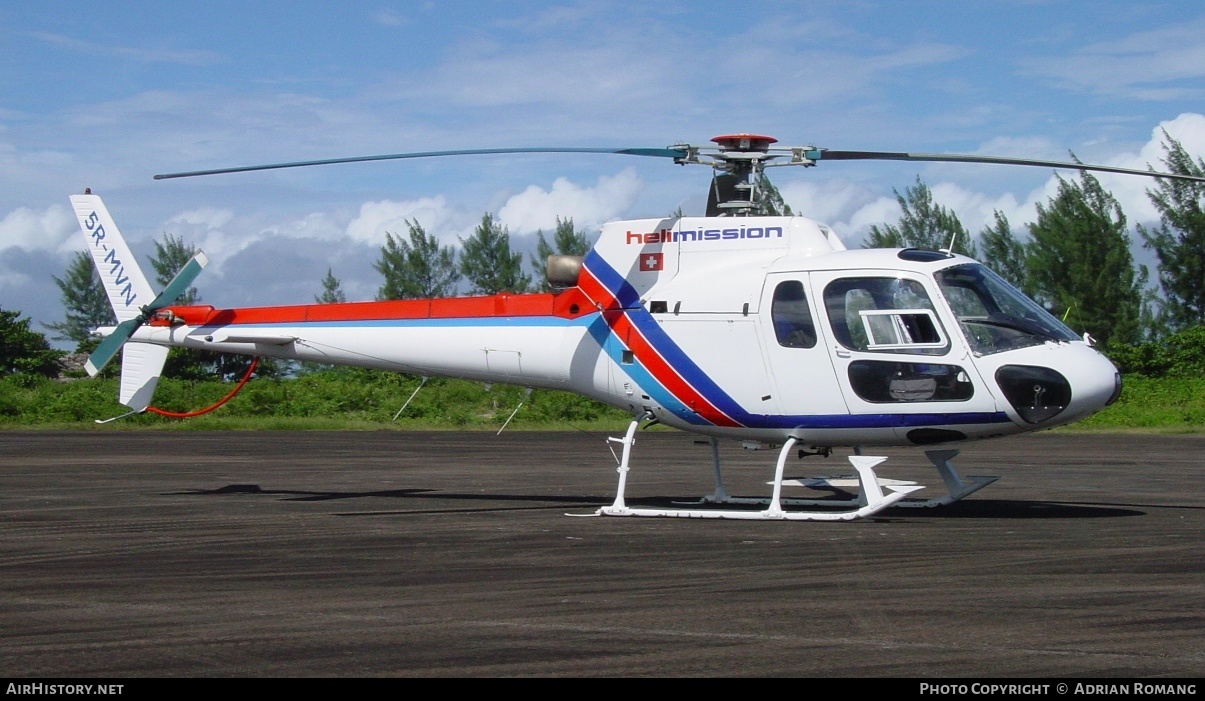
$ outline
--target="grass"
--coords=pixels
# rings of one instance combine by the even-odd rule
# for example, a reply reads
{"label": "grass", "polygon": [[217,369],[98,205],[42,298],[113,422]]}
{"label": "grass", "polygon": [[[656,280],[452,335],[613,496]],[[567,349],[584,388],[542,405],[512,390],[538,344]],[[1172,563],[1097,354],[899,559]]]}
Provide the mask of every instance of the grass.
{"label": "grass", "polygon": [[1125,376],[1122,395],[1114,405],[1064,430],[1128,430],[1182,433],[1195,433],[1205,431],[1205,377],[1175,377],[1151,378],[1138,375]]}
{"label": "grass", "polygon": [[[523,388],[497,385],[489,389],[477,382],[432,378],[395,422],[393,417],[418,385],[418,379],[392,373],[344,369],[313,373],[292,379],[254,379],[242,393],[212,414],[182,421],[146,414],[99,426],[93,420],[120,415],[127,409],[116,402],[117,379],[105,378],[62,382],[12,375],[0,379],[0,429],[313,430],[497,430],[523,398]],[[1125,388],[1118,402],[1092,417],[1060,430],[1079,431],[1128,431],[1193,433],[1205,431],[1205,377],[1151,378],[1133,375],[1125,377]],[[560,430],[621,431],[630,419],[626,413],[570,393],[539,390],[530,395],[506,430]],[[164,378],[154,405],[183,412],[206,406],[225,395],[232,385],[216,381],[192,382]]]}
{"label": "grass", "polygon": [[[0,379],[0,429],[33,428],[60,429],[306,430],[498,430],[522,400],[523,404],[506,430],[617,430],[627,425],[628,414],[571,393],[537,390],[525,399],[521,387],[497,385],[488,387],[478,382],[432,378],[395,421],[394,417],[418,386],[419,379],[391,373],[357,370],[335,370],[313,373],[290,379],[254,379],[239,395],[213,413],[183,421],[146,413],[99,427],[93,420],[121,415],[128,410],[117,402],[118,380],[114,378],[83,379],[65,382],[10,375]],[[155,407],[180,412],[200,409],[222,398],[233,385],[216,381],[195,382],[163,378],[154,400]]]}

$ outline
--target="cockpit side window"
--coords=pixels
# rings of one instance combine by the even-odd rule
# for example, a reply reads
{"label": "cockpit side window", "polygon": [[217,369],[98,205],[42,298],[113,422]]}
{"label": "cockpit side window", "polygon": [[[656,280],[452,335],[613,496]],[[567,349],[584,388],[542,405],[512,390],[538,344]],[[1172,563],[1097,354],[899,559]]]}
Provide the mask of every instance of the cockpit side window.
{"label": "cockpit side window", "polygon": [[938,355],[946,353],[950,346],[929,296],[921,283],[906,278],[858,277],[837,279],[826,286],[824,293],[826,311],[836,339],[847,348],[860,351]]}
{"label": "cockpit side window", "polygon": [[817,334],[802,282],[791,280],[782,282],[775,288],[771,309],[772,320],[777,340],[783,347],[802,348],[813,348],[817,342]]}
{"label": "cockpit side window", "polygon": [[986,267],[978,264],[963,264],[940,271],[934,276],[974,353],[985,355],[1052,342],[1067,342],[1077,340],[1078,336],[1054,317]]}

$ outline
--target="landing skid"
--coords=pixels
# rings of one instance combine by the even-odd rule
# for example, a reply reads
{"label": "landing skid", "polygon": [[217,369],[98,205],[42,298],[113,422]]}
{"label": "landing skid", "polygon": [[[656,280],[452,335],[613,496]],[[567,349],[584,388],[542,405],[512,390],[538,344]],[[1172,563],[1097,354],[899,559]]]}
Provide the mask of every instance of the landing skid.
{"label": "landing skid", "polygon": [[[947,505],[959,500],[998,480],[999,476],[973,476],[961,477],[954,468],[951,461],[961,452],[955,449],[927,450],[926,455],[938,470],[948,491],[948,495],[927,499],[905,499],[895,503],[896,508],[930,508]],[[796,478],[783,480],[784,486],[797,486],[815,489],[845,489],[859,487],[859,478],[855,475],[828,478]],[[861,504],[861,499],[842,500],[831,499],[798,499],[784,500],[784,503],[803,506],[812,505],[847,506]],[[879,484],[885,487],[915,485],[915,482],[879,478]],[[756,499],[729,497],[720,503],[759,503]],[[703,499],[710,501],[716,499],[714,494]]]}
{"label": "landing skid", "polygon": [[[608,441],[623,444],[622,457],[618,468],[619,478],[616,499],[612,505],[598,509],[597,515],[755,520],[828,521],[849,521],[872,515],[903,500],[909,493],[924,488],[919,485],[881,484],[874,471],[874,467],[884,461],[885,457],[855,455],[848,458],[856,471],[860,490],[855,508],[845,511],[787,511],[782,508],[796,500],[784,500],[781,495],[785,463],[798,440],[789,437],[780,451],[776,465],[772,496],[765,502],[758,500],[751,503],[765,503],[768,507],[762,511],[739,509],[709,508],[705,509],[672,509],[630,508],[626,506],[624,495],[636,430],[642,418],[630,423],[624,438],[609,438]],[[732,504],[747,503],[742,498],[729,496],[724,492],[719,470],[718,449],[713,441],[713,456],[716,468],[716,493],[705,501]]]}
{"label": "landing skid", "polygon": [[950,504],[961,499],[998,480],[1000,476],[968,476],[964,479],[960,477],[950,461],[958,455],[960,451],[952,449],[925,451],[926,455],[941,475],[949,493],[945,496],[926,500],[907,500],[898,505],[916,508],[929,508]]}

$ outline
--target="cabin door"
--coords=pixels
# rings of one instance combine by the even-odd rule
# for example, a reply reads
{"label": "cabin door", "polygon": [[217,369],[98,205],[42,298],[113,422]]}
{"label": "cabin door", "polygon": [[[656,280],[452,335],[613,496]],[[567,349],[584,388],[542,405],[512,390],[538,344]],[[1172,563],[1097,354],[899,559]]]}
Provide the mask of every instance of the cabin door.
{"label": "cabin door", "polygon": [[914,427],[929,424],[955,423],[973,413],[996,411],[994,399],[978,375],[969,351],[948,315],[934,304],[937,293],[925,276],[874,270],[821,272],[812,273],[812,293],[822,316],[825,344],[836,371],[836,379],[852,414],[880,416],[884,428],[893,424],[897,434],[908,434]]}
{"label": "cabin door", "polygon": [[789,417],[844,416],[849,412],[836,376],[833,363],[818,324],[822,310],[810,292],[807,272],[770,274],[763,290],[762,311],[768,312],[770,323],[766,329],[764,346],[776,389],[777,406],[780,414]]}

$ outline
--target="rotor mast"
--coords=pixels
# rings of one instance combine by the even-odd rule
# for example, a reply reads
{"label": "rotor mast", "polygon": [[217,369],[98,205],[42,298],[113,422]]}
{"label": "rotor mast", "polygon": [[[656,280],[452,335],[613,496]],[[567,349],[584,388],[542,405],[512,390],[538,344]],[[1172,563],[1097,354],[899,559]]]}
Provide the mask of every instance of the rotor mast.
{"label": "rotor mast", "polygon": [[747,216],[761,214],[763,209],[762,194],[759,190],[760,180],[765,166],[780,155],[768,153],[771,145],[778,140],[769,136],[746,133],[715,136],[711,141],[717,145],[716,151],[705,155],[706,161],[700,160],[699,148],[686,147],[686,156],[675,161],[681,164],[690,163],[706,163],[712,166],[714,173],[707,204],[707,216]]}

